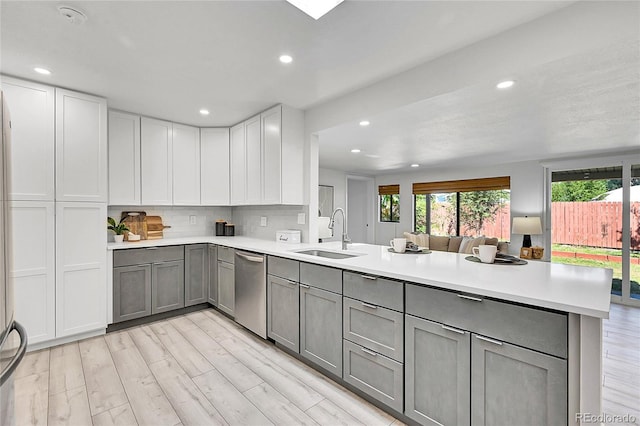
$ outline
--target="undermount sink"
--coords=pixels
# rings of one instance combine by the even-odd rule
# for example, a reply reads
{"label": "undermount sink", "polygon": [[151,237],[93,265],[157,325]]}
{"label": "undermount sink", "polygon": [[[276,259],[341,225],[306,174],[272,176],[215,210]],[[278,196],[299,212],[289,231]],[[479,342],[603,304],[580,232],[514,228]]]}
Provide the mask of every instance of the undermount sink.
{"label": "undermount sink", "polygon": [[336,259],[342,259],[355,257],[362,256],[362,254],[350,253],[345,253],[337,252],[322,250],[314,249],[310,249],[312,250],[307,250],[297,251],[297,253],[327,258]]}

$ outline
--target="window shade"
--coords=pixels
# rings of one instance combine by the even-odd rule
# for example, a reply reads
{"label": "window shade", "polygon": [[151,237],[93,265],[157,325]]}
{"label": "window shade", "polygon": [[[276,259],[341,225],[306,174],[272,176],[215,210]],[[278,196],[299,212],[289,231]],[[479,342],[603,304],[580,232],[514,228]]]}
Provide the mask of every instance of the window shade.
{"label": "window shade", "polygon": [[499,177],[476,179],[449,181],[418,183],[413,183],[413,194],[422,194],[441,193],[458,192],[481,191],[493,190],[510,189],[510,176],[505,176],[503,177]]}
{"label": "window shade", "polygon": [[379,188],[379,195],[390,195],[399,194],[400,189],[400,185],[396,184],[394,185],[380,185]]}

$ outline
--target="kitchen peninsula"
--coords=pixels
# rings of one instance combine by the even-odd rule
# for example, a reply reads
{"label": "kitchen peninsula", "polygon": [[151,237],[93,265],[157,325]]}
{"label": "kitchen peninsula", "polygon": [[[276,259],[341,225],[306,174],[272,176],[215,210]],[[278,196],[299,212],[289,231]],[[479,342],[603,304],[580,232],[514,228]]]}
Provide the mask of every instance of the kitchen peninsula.
{"label": "kitchen peninsula", "polygon": [[[354,388],[387,409],[422,423],[493,423],[539,412],[541,424],[576,423],[576,413],[599,413],[601,408],[600,381],[601,373],[602,319],[608,318],[612,270],[531,261],[526,265],[494,265],[468,262],[462,254],[439,252],[424,254],[397,254],[389,252],[386,246],[350,244],[347,251],[340,251],[340,243],[312,244],[286,244],[245,237],[215,237],[210,236],[108,244],[109,251],[121,251],[126,249],[200,244],[237,249],[266,255],[268,259],[267,275],[297,292],[291,300],[301,300],[293,314],[300,324],[291,339],[278,339],[282,333],[268,334],[279,346],[298,353],[324,372]],[[339,357],[330,362],[310,350],[305,340],[311,318],[303,303],[308,291],[317,291],[334,301],[339,328],[335,340]],[[435,380],[448,384],[447,393],[452,392],[453,405],[428,406],[436,391],[424,385]],[[355,255],[342,260],[299,253],[310,248]],[[504,395],[524,396],[522,401],[506,410],[497,402]],[[295,276],[279,273],[281,262],[294,266]],[[425,351],[426,344],[431,348],[441,340],[449,349]],[[535,392],[520,383],[521,373],[528,386],[543,386]],[[389,335],[378,338],[368,334],[388,331]],[[446,359],[433,359],[438,354],[448,354]],[[388,383],[380,383],[379,377],[389,377]],[[507,364],[494,364],[501,359],[508,359]],[[288,305],[278,305],[278,312],[286,309]],[[113,312],[111,299],[106,311]]]}

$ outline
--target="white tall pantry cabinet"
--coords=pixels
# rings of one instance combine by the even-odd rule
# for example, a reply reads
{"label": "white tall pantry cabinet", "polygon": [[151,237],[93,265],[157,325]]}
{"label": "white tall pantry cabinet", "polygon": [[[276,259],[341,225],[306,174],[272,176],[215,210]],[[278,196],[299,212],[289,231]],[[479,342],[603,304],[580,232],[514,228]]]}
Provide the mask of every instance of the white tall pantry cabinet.
{"label": "white tall pantry cabinet", "polygon": [[107,191],[107,118],[106,101],[101,98],[10,78],[2,77],[2,85],[12,117],[12,150],[11,154],[13,189],[9,196],[13,219],[14,265],[10,272],[15,280],[16,319],[26,325],[30,344],[33,345],[76,334],[100,331],[106,327],[106,240],[105,228]]}

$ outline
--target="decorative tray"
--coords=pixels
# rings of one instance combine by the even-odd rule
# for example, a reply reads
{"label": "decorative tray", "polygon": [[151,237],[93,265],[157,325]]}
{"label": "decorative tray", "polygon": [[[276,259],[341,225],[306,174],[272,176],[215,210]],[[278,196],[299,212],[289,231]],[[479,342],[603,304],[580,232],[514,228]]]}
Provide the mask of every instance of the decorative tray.
{"label": "decorative tray", "polygon": [[427,249],[421,249],[416,251],[412,250],[405,250],[407,251],[401,253],[397,252],[392,248],[388,248],[387,252],[388,251],[392,253],[399,254],[427,254],[431,253],[431,250]]}
{"label": "decorative tray", "polygon": [[[522,259],[515,257],[507,255],[497,255],[493,263],[491,264],[500,265],[525,265],[529,263]],[[472,256],[468,256],[464,259],[476,263],[482,263],[478,257]]]}

